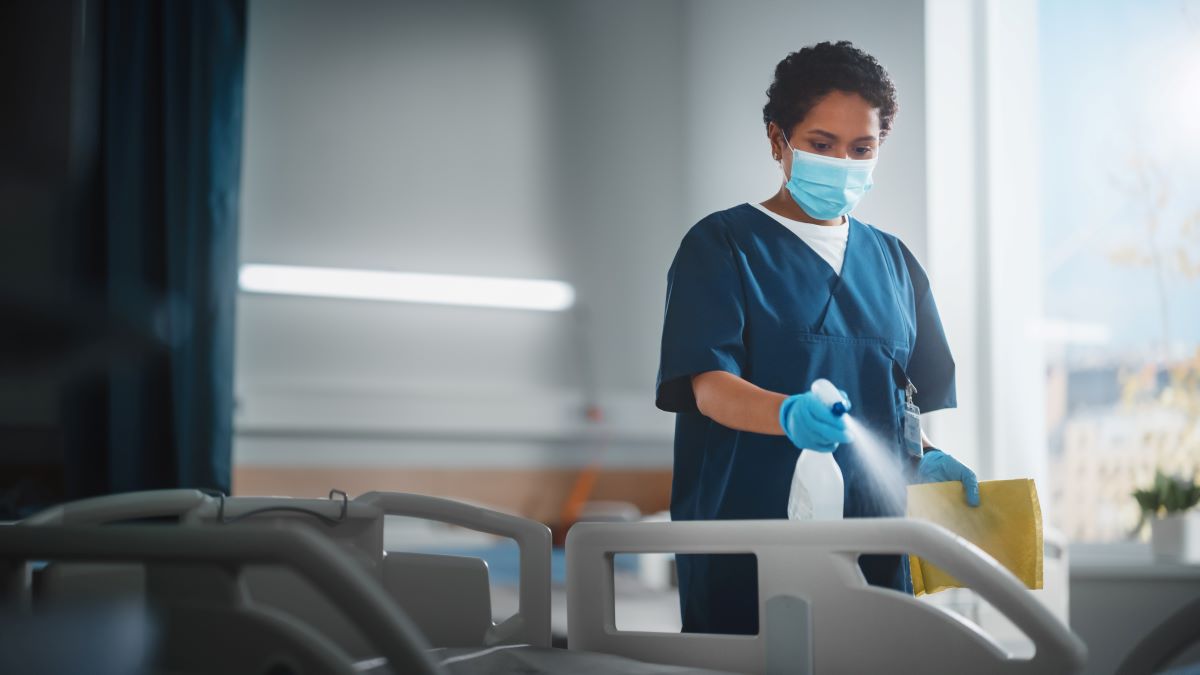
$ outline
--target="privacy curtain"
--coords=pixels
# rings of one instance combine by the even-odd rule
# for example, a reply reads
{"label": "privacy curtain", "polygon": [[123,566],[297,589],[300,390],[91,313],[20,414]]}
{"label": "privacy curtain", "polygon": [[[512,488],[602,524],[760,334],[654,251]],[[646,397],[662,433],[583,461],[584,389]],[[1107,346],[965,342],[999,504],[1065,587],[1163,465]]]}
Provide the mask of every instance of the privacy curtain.
{"label": "privacy curtain", "polygon": [[229,491],[233,402],[233,328],[235,308],[246,13],[245,0],[107,0],[103,10],[103,62],[98,80],[101,115],[96,207],[87,239],[87,274],[115,316],[136,317],[162,338],[165,348],[130,367],[116,368],[71,405],[66,486],[70,497],[155,488],[204,487]]}

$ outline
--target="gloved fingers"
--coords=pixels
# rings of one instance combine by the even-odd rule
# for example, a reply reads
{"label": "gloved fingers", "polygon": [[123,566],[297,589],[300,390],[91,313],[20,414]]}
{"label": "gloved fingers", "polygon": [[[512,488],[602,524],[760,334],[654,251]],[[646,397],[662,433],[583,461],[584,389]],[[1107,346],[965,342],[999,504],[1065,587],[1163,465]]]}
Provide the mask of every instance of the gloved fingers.
{"label": "gloved fingers", "polygon": [[944,463],[946,456],[940,451],[932,450],[925,453],[919,463],[917,469],[917,478],[920,483],[924,483],[941,482],[951,480],[957,480],[957,477],[952,477],[947,474]]}
{"label": "gloved fingers", "polygon": [[979,506],[980,502],[979,482],[975,473],[970,469],[952,457],[939,450],[931,450],[926,452],[918,466],[918,480],[923,483],[949,481],[958,481],[962,483],[967,503],[973,507]]}
{"label": "gloved fingers", "polygon": [[947,481],[948,479],[933,472],[927,471],[919,471],[917,481],[920,484],[943,482]]}
{"label": "gloved fingers", "polygon": [[780,423],[785,433],[795,446],[825,452],[832,452],[839,444],[852,442],[844,417],[833,413],[830,406],[824,404],[810,392],[786,398],[780,408]]}
{"label": "gloved fingers", "polygon": [[837,443],[848,443],[850,439],[844,420],[823,408],[809,409],[804,410],[807,414],[807,426],[823,441]]}
{"label": "gloved fingers", "polygon": [[837,445],[850,442],[850,438],[846,429],[822,424],[818,422],[814,422],[810,429],[816,443]]}
{"label": "gloved fingers", "polygon": [[845,429],[845,421],[842,416],[835,415],[829,406],[814,400],[812,404],[806,407],[806,411],[812,420],[841,429]]}
{"label": "gloved fingers", "polygon": [[961,481],[964,487],[967,503],[972,507],[978,507],[980,504],[980,492],[978,479],[973,471],[961,465],[963,472],[961,477]]}

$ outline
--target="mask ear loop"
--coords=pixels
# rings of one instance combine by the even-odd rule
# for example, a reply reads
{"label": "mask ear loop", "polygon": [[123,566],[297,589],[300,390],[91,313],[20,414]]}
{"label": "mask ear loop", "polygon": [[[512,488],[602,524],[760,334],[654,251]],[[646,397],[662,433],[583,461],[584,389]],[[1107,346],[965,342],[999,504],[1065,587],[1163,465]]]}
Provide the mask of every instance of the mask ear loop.
{"label": "mask ear loop", "polygon": [[795,148],[790,144],[790,140],[787,135],[783,130],[781,126],[780,129],[781,135],[784,139],[789,149],[795,152]]}
{"label": "mask ear loop", "polygon": [[[779,129],[781,137],[783,138],[789,150],[795,153],[795,148],[791,145],[787,135],[782,126],[776,122],[776,127]],[[782,152],[777,160],[778,161],[782,170]]]}

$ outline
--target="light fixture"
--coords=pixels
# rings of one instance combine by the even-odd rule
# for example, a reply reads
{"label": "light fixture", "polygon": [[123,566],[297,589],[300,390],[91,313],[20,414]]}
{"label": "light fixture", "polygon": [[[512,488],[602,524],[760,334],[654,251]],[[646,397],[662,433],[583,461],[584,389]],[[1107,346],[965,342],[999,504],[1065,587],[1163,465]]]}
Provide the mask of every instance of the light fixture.
{"label": "light fixture", "polygon": [[241,290],[252,293],[280,294],[330,298],[337,298],[551,311],[561,311],[573,306],[575,295],[573,287],[563,281],[469,276],[257,264],[247,264],[240,267],[239,282]]}

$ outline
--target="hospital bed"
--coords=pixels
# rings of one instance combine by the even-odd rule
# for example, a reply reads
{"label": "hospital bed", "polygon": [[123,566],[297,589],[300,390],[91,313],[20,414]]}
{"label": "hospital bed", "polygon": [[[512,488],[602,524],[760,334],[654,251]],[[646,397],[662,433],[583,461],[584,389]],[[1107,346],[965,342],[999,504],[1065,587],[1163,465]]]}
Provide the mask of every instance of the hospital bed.
{"label": "hospital bed", "polygon": [[[236,570],[237,600],[221,610],[239,616],[260,612],[321,637],[321,654],[298,651],[291,659],[340,659],[341,666],[386,668],[395,672],[514,672],[681,672],[679,668],[791,673],[892,672],[1069,673],[1080,670],[1086,654],[1082,643],[1009,573],[975,547],[930,523],[897,519],[851,520],[834,523],[771,521],[655,523],[583,523],[572,529],[567,540],[568,649],[549,649],[549,530],[539,523],[454,501],[418,495],[373,492],[352,500],[339,493],[326,500],[218,497],[189,490],[98,498],[53,509],[0,532],[0,559],[12,572],[5,586],[26,604],[75,595],[100,578],[139,574],[148,605],[176,603],[172,589],[208,583],[215,575],[203,565]],[[761,633],[750,636],[649,633],[616,629],[613,595],[614,555],[644,553],[751,553],[758,558]],[[1032,657],[1015,656],[960,616],[896,592],[866,585],[855,562],[861,553],[916,553],[937,563],[970,586],[1024,632],[1036,648]],[[382,530],[387,515],[425,518],[514,538],[520,549],[520,596],[517,615],[498,623],[491,621],[485,565],[457,556],[384,552]],[[30,567],[11,564],[37,559],[144,563],[140,566],[104,570],[61,561],[40,569],[39,594],[33,594]],[[179,525],[96,527],[101,524],[148,517],[177,517]],[[328,575],[349,575],[358,580],[338,582],[357,591],[330,591]],[[366,587],[372,589],[367,617],[357,606]],[[318,566],[291,558],[313,555],[309,549],[320,549]],[[257,631],[261,623],[238,619]]]}
{"label": "hospital bed", "polygon": [[[228,497],[191,490],[163,490],[98,497],[54,507],[22,521],[21,526],[101,525],[133,520],[176,518],[181,526],[238,527],[266,523],[290,522],[306,526],[334,542],[373,576],[387,594],[412,616],[433,645],[440,647],[509,644],[550,645],[550,530],[541,523],[450,500],[412,494],[370,492],[352,500],[335,490],[327,500],[274,497]],[[387,516],[405,516],[461,526],[514,540],[519,550],[519,586],[516,613],[497,625],[492,622],[486,567],[480,560],[456,556],[384,551],[384,523]],[[295,572],[275,566],[249,565],[242,581],[250,597],[263,604],[301,617],[335,639],[354,656],[371,654],[340,609],[312,590]],[[140,565],[103,565],[53,565],[42,571],[42,596],[53,601],[68,597],[138,595],[146,584]],[[18,596],[25,605],[32,594],[32,578],[27,571]]]}

